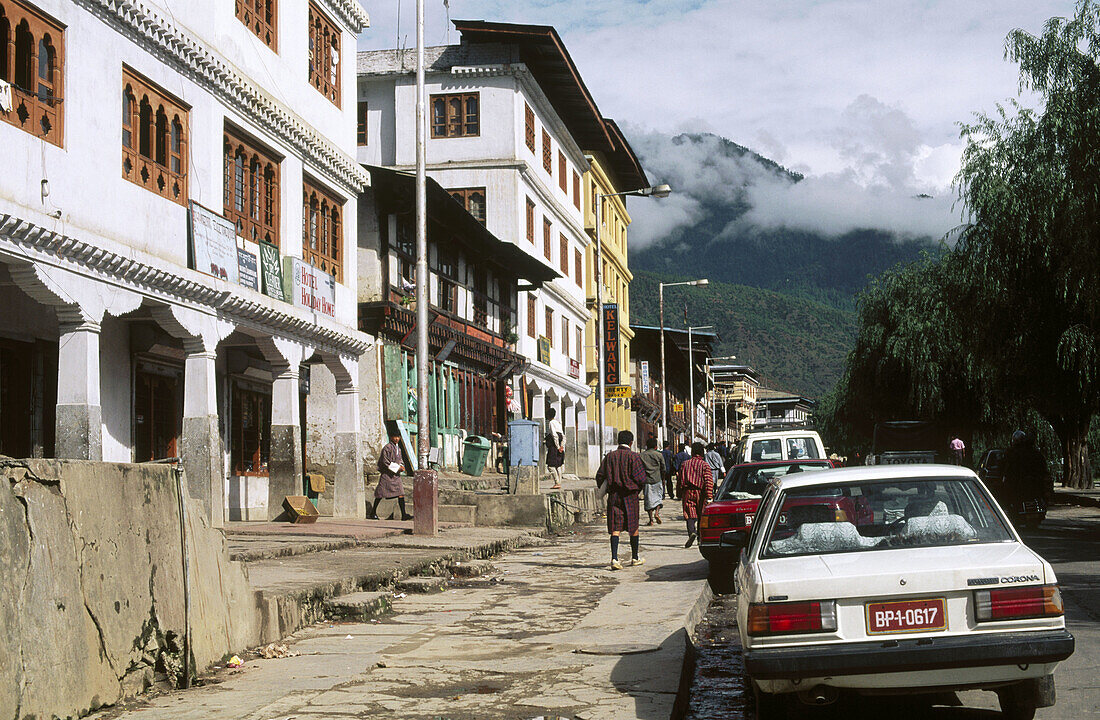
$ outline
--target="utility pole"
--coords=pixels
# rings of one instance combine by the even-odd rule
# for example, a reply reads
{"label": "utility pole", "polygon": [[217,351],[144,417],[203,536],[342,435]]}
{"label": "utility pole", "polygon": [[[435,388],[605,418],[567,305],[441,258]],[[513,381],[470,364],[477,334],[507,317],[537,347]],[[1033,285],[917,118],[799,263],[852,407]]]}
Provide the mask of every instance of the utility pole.
{"label": "utility pole", "polygon": [[417,469],[414,478],[414,535],[436,535],[438,523],[438,491],[435,472],[429,468],[429,453],[431,442],[429,425],[428,378],[429,348],[428,343],[429,297],[426,191],[426,133],[424,27],[424,0],[417,0],[416,21],[417,60],[416,71],[416,287],[417,309],[416,317],[417,341],[416,349],[417,382]]}

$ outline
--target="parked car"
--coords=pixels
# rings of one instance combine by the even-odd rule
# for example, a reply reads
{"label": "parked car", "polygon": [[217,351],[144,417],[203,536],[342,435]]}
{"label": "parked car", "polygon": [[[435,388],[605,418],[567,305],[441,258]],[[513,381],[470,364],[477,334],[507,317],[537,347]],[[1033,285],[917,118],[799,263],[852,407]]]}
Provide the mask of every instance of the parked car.
{"label": "parked car", "polygon": [[747,530],[751,528],[760,499],[768,485],[774,479],[793,473],[827,470],[832,467],[832,462],[824,458],[815,460],[775,461],[741,464],[731,468],[715,492],[714,500],[705,507],[699,523],[699,549],[704,558],[708,560],[710,581],[716,591],[727,592],[732,589],[733,570],[737,560],[737,551],[720,547],[720,536],[728,530]]}
{"label": "parked car", "polygon": [[937,453],[942,443],[946,448],[946,441],[942,438],[935,424],[928,421],[891,421],[875,423],[871,451],[867,457],[866,464],[871,465],[904,464],[930,464],[937,462]]}
{"label": "parked car", "polygon": [[738,464],[742,463],[802,459],[825,459],[826,455],[824,445],[819,434],[814,430],[806,426],[797,425],[780,428],[773,428],[749,431],[734,447],[733,456],[734,462]]}
{"label": "parked car", "polygon": [[[889,465],[786,475],[770,483],[761,501],[751,530],[725,531],[721,545],[744,548],[736,574],[739,597],[737,618],[746,671],[756,696],[758,717],[782,714],[787,703],[829,704],[842,693],[928,693],[965,688],[994,690],[1006,717],[1032,718],[1036,708],[1054,704],[1054,668],[1073,653],[1074,640],[1065,627],[1062,601],[1053,569],[1024,544],[993,497],[970,469],[940,465]],[[841,517],[827,518],[835,496],[866,499],[873,521],[859,525]],[[826,512],[800,516],[795,510],[811,498],[819,498]]]}
{"label": "parked car", "polygon": [[1003,480],[1003,473],[1004,449],[986,449],[980,457],[976,470],[979,478],[996,494],[996,486],[1000,484]]}

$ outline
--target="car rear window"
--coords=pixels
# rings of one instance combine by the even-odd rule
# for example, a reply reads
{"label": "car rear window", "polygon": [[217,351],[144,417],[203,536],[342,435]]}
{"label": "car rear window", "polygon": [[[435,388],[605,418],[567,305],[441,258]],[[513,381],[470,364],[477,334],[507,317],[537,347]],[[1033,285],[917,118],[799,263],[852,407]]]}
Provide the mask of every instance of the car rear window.
{"label": "car rear window", "polygon": [[964,478],[932,479],[923,478],[812,486],[787,490],[780,499],[780,510],[772,519],[761,557],[768,558],[847,552],[858,552],[907,547],[927,547],[1010,541],[1014,538],[993,507],[993,502],[976,481]]}
{"label": "car rear window", "polygon": [[733,467],[716,494],[715,500],[725,500],[742,499],[746,496],[762,496],[770,480],[793,473],[824,470],[829,469],[830,465],[825,460],[816,462],[797,462],[764,467]]}
{"label": "car rear window", "polygon": [[786,439],[788,455],[788,459],[816,459],[820,457],[818,452],[817,445],[812,437],[804,436],[806,437],[794,437]]}
{"label": "car rear window", "polygon": [[779,460],[783,459],[782,452],[782,440],[777,438],[772,439],[763,439],[752,442],[750,461],[757,462],[771,460]]}

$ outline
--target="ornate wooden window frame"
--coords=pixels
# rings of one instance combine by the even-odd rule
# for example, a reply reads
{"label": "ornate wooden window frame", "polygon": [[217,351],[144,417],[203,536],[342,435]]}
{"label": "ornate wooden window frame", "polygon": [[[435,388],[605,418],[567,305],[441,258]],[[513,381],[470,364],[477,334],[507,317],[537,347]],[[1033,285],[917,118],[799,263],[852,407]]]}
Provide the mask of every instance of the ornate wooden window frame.
{"label": "ornate wooden window frame", "polygon": [[227,126],[223,134],[223,156],[224,174],[223,215],[236,223],[237,234],[252,242],[268,242],[280,247],[281,160],[236,129]]}
{"label": "ornate wooden window frame", "polygon": [[316,89],[336,106],[341,108],[341,69],[343,60],[342,37],[339,28],[311,1],[309,7],[309,32],[308,55],[309,81]]}
{"label": "ornate wooden window frame", "polygon": [[544,217],[543,220],[543,243],[544,255],[547,260],[548,261],[552,262],[552,224],[550,220]]}
{"label": "ornate wooden window frame", "polygon": [[64,115],[63,111],[65,66],[65,27],[22,0],[0,0],[0,79],[11,85],[12,109],[8,112],[0,111],[0,120],[8,123],[59,147],[63,146]]}
{"label": "ornate wooden window frame", "polygon": [[235,0],[235,15],[244,25],[273,51],[278,53],[278,0]]}
{"label": "ornate wooden window frame", "polygon": [[549,133],[544,129],[542,132],[542,157],[544,170],[548,173],[552,175],[552,142]]}
{"label": "ornate wooden window frame", "polygon": [[525,103],[525,144],[532,153],[536,153],[535,115],[529,104]]}
{"label": "ornate wooden window frame", "polygon": [[480,92],[437,94],[430,97],[430,122],[432,138],[480,137]]}
{"label": "ornate wooden window frame", "polygon": [[122,123],[121,147],[122,151],[122,177],[158,195],[184,206],[188,203],[189,129],[189,107],[128,67],[124,66],[121,101]]}
{"label": "ornate wooden window frame", "polygon": [[486,187],[473,187],[471,188],[459,188],[446,190],[457,201],[476,219],[484,226],[486,222],[487,205],[486,198]]}
{"label": "ornate wooden window frame", "polygon": [[311,265],[335,277],[336,282],[342,282],[343,274],[343,237],[344,233],[343,214],[344,202],[332,193],[308,178],[303,178],[303,259]]}

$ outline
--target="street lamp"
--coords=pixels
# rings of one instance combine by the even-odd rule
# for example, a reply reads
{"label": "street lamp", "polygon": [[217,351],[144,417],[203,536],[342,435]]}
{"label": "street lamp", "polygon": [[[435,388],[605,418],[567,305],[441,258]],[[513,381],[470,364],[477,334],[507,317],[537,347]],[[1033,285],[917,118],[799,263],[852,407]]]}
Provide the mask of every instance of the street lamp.
{"label": "street lamp", "polygon": [[614,193],[596,193],[595,198],[595,233],[596,237],[594,279],[596,287],[596,305],[597,315],[596,328],[597,350],[598,392],[597,412],[599,457],[602,462],[605,452],[605,382],[604,365],[605,343],[603,335],[603,305],[601,211],[603,199],[611,197],[634,196],[664,198],[671,194],[671,187],[667,184]]}
{"label": "street lamp", "polygon": [[666,286],[688,285],[700,287],[709,285],[709,280],[703,279],[666,283],[659,283],[659,306],[660,340],[661,382],[661,419],[662,423],[661,430],[661,436],[662,444],[667,436],[667,387],[668,381],[666,372],[665,349],[665,327],[664,318],[663,291]]}
{"label": "street lamp", "polygon": [[695,330],[714,329],[712,325],[705,326],[688,326],[688,346],[689,368],[689,388],[691,413],[690,418],[690,431],[691,441],[694,442],[695,438],[695,418],[696,412],[694,400],[694,386],[693,382],[694,372],[694,348],[692,340],[692,332]]}

